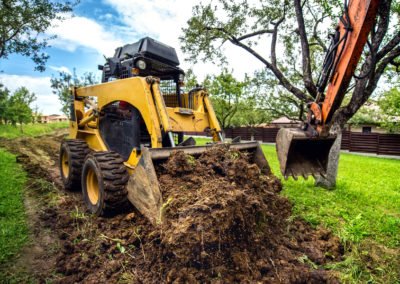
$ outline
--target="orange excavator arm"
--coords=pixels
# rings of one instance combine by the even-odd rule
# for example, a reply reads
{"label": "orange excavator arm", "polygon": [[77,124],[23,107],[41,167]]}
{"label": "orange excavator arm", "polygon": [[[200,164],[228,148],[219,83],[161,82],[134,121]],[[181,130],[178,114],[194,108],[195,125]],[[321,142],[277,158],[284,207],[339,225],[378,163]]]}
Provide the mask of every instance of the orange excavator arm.
{"label": "orange excavator arm", "polygon": [[[314,102],[308,103],[308,118],[301,128],[291,129],[281,129],[277,136],[277,150],[281,171],[286,179],[291,176],[296,179],[300,175],[305,178],[309,175],[326,175],[329,152],[336,137],[329,134],[329,129],[323,129],[330,122],[335,111],[340,107],[368,39],[368,35],[373,27],[379,4],[379,0],[350,0],[349,4],[345,1],[344,14],[341,18],[335,34],[331,36],[332,40],[331,45],[326,55],[322,72],[317,84],[318,94]],[[328,87],[325,94],[326,85]]]}
{"label": "orange excavator arm", "polygon": [[310,107],[310,112],[318,117],[317,129],[321,131],[323,125],[330,121],[335,111],[340,107],[352,77],[354,73],[371,30],[373,26],[379,2],[379,0],[352,0],[347,8],[345,4],[346,13],[342,18],[337,29],[340,35],[338,45],[336,51],[335,61],[332,67],[333,68],[329,77],[329,82],[327,91],[324,98],[322,88],[318,90],[319,92],[315,102]]}

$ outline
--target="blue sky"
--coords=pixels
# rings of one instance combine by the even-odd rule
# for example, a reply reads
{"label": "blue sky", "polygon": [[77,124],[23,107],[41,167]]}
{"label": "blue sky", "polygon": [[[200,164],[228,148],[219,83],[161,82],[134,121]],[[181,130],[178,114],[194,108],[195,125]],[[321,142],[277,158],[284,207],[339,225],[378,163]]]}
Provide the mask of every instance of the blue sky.
{"label": "blue sky", "polygon": [[[210,63],[199,63],[194,66],[184,61],[184,55],[180,50],[179,36],[191,14],[192,8],[199,1],[191,0],[98,0],[81,0],[80,4],[74,9],[74,16],[70,16],[62,22],[54,22],[53,26],[46,32],[47,36],[58,35],[55,40],[50,41],[51,47],[45,51],[50,55],[45,73],[34,71],[34,64],[29,58],[14,54],[5,60],[0,60],[0,81],[12,91],[21,86],[25,86],[36,94],[38,98],[36,103],[44,114],[60,113],[61,108],[56,95],[52,94],[50,86],[50,78],[57,75],[59,71],[73,72],[74,67],[78,75],[88,72],[94,72],[100,79],[101,73],[97,69],[98,64],[104,64],[104,56],[112,56],[116,48],[125,44],[132,43],[147,35],[176,48],[183,69],[193,68],[198,77],[202,78],[208,73],[218,73],[221,66],[217,66]],[[237,77],[242,77],[245,72],[251,72],[263,66],[250,56],[236,47],[230,46],[228,51],[229,69],[234,69]],[[244,57],[246,65],[242,65]]]}

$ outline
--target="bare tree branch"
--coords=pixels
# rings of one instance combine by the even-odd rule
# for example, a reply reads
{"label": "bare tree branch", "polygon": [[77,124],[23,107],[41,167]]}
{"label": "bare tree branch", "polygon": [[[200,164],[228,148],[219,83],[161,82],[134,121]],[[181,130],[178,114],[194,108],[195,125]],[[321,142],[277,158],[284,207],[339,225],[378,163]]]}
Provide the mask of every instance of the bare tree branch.
{"label": "bare tree branch", "polygon": [[276,48],[278,29],[279,25],[284,21],[285,17],[285,11],[284,14],[282,18],[277,21],[279,22],[273,23],[271,20],[271,22],[274,26],[272,39],[271,44],[271,61],[272,65],[276,67],[277,66],[276,53]]}
{"label": "bare tree branch", "polygon": [[398,46],[392,50],[380,63],[376,69],[374,78],[370,79],[368,83],[367,89],[372,91],[376,88],[378,81],[388,65],[392,63],[394,59],[395,59],[400,56],[400,46]]}
{"label": "bare tree branch", "polygon": [[273,30],[267,29],[263,30],[262,30],[247,34],[237,38],[238,41],[241,41],[248,38],[259,35],[269,33],[273,33]]}
{"label": "bare tree branch", "polygon": [[317,41],[318,45],[322,48],[324,52],[327,52],[328,50],[327,48],[321,39],[318,35],[317,30],[319,22],[320,23],[322,23],[323,19],[327,17],[325,16],[322,17],[316,21],[316,22],[313,29],[313,38]]}
{"label": "bare tree branch", "polygon": [[[327,52],[328,49],[319,36],[317,32],[318,26],[326,17],[327,19],[327,15],[323,15],[321,18],[317,18],[315,14],[314,15],[313,10],[308,4],[307,7],[309,11],[313,18],[314,18],[315,22],[313,29],[313,35],[312,37],[316,40],[318,45],[322,48],[324,52]],[[310,46],[312,45],[316,45],[314,44],[310,44]]]}
{"label": "bare tree branch", "polygon": [[383,57],[400,43],[400,31],[377,53],[376,58],[378,60],[382,59]]}
{"label": "bare tree branch", "polygon": [[311,64],[310,54],[308,41],[305,29],[302,7],[301,6],[300,0],[294,0],[294,3],[296,14],[298,25],[298,29],[300,37],[301,42],[302,54],[303,79],[305,87],[312,97],[316,98],[317,94],[317,89],[312,79]]}
{"label": "bare tree branch", "polygon": [[5,39],[6,35],[4,33],[2,36],[1,45],[0,58],[1,58],[5,55],[6,43]]}
{"label": "bare tree branch", "polygon": [[215,30],[220,32],[224,34],[231,43],[242,48],[251,54],[259,60],[266,65],[267,68],[271,70],[278,79],[282,86],[301,100],[309,100],[309,98],[306,94],[296,87],[292,85],[276,65],[272,64],[254,50],[247,45],[241,42],[234,36],[228,32],[223,28],[204,27],[204,29],[212,31]]}
{"label": "bare tree branch", "polygon": [[372,44],[373,50],[376,54],[387,32],[389,24],[390,12],[391,4],[391,0],[387,0],[385,1],[381,0],[378,9],[379,20],[377,24],[379,26],[378,27],[376,31],[373,35]]}

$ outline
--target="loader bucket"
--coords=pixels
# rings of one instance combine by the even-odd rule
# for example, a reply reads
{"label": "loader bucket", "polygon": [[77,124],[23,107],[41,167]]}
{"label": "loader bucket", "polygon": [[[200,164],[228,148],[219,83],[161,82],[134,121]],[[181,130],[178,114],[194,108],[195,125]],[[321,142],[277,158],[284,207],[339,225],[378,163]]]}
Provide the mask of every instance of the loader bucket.
{"label": "loader bucket", "polygon": [[312,137],[309,133],[297,128],[283,128],[278,131],[276,141],[276,145],[278,158],[280,165],[280,170],[286,181],[290,175],[297,181],[297,176],[303,176],[306,180],[309,175],[315,176],[319,175],[326,176],[329,154],[330,150],[337,136],[332,135],[327,137]]}
{"label": "loader bucket", "polygon": [[149,150],[147,148],[143,148],[141,157],[133,173],[130,177],[127,184],[128,196],[129,201],[154,225],[160,222],[159,218],[162,205],[162,195],[154,167]]}
{"label": "loader bucket", "polygon": [[[182,151],[188,155],[197,156],[201,155],[202,153],[218,144],[210,144],[202,146],[180,146],[168,148],[142,148],[142,155],[129,180],[127,187],[129,200],[136,208],[140,212],[155,226],[161,223],[161,217],[160,210],[162,210],[163,201],[160,187],[155,170],[154,163],[162,162],[168,159],[172,151]],[[230,144],[224,143],[230,149],[236,151],[244,151],[252,153],[252,162],[258,165],[262,173],[266,174],[270,174],[270,168],[258,142],[248,142],[244,143],[234,143]]]}

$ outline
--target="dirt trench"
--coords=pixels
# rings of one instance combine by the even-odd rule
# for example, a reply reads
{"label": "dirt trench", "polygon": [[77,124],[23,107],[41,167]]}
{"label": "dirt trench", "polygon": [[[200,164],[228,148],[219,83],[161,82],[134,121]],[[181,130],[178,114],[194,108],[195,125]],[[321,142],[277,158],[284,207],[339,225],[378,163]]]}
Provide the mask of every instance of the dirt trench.
{"label": "dirt trench", "polygon": [[[38,282],[49,280],[54,283],[73,283],[77,282],[92,283],[229,283],[234,282],[255,283],[338,283],[337,273],[323,268],[326,263],[340,260],[343,250],[338,238],[325,229],[313,229],[303,221],[291,217],[291,204],[278,194],[282,189],[281,181],[271,174],[261,175],[256,165],[251,163],[251,157],[243,153],[231,151],[223,147],[216,147],[195,158],[179,152],[173,152],[170,159],[156,168],[163,195],[163,221],[158,228],[154,227],[132,207],[121,214],[106,218],[95,217],[87,213],[79,191],[70,193],[63,190],[58,170],[58,151],[64,132],[35,138],[1,139],[0,145],[17,155],[17,159],[24,167],[32,178],[42,178],[52,182],[59,191],[55,198],[46,199],[35,211],[36,218],[30,218],[37,247],[41,247],[36,255],[32,255],[32,271]],[[43,231],[52,239],[43,241]]]}

